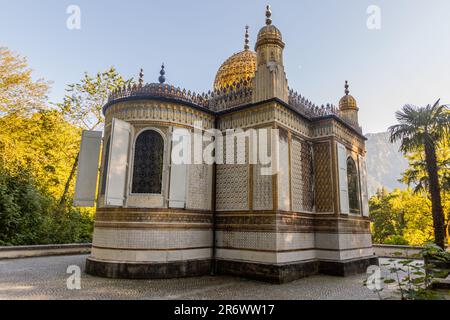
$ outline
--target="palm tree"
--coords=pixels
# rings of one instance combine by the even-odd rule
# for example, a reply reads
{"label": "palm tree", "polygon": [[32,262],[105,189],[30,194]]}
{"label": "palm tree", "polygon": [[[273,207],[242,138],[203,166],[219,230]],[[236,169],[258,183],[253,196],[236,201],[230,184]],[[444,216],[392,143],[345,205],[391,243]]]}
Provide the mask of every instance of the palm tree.
{"label": "palm tree", "polygon": [[438,143],[447,137],[450,131],[450,111],[447,105],[440,105],[440,99],[433,105],[428,105],[425,107],[418,107],[410,105],[405,105],[400,111],[396,112],[396,117],[399,123],[389,128],[391,142],[401,141],[400,150],[405,154],[409,152],[419,151],[423,148],[425,152],[425,158],[426,170],[428,178],[428,187],[432,204],[432,213],[435,238],[435,243],[444,249],[445,236],[444,217],[443,212],[438,174],[438,168],[436,152],[436,148]]}

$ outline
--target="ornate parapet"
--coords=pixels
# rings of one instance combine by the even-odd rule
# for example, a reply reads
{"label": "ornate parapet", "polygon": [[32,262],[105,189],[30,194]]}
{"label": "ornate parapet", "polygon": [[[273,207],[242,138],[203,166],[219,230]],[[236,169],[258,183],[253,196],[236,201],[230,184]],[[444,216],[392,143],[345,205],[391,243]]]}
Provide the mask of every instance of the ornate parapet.
{"label": "ornate parapet", "polygon": [[319,106],[313,103],[300,94],[299,94],[291,89],[289,92],[289,105],[296,111],[304,116],[308,117],[313,119],[331,115],[336,116],[348,125],[355,129],[358,133],[362,133],[362,128],[356,123],[350,121],[343,117],[338,107],[332,104],[328,104]]}
{"label": "ornate parapet", "polygon": [[108,98],[108,103],[105,107],[117,100],[133,97],[139,97],[146,98],[150,97],[171,98],[180,101],[189,103],[204,108],[208,108],[209,102],[209,98],[207,94],[200,94],[176,87],[166,84],[150,83],[152,84],[140,85],[128,85],[112,92]]}
{"label": "ornate parapet", "polygon": [[338,108],[330,104],[319,106],[313,103],[300,94],[299,94],[291,89],[289,92],[289,105],[295,110],[301,114],[307,117],[311,118],[324,116],[329,115],[334,115],[339,116]]}
{"label": "ornate parapet", "polygon": [[209,106],[212,111],[219,112],[231,109],[239,106],[251,103],[252,99],[252,89],[247,87],[242,87],[235,90],[231,90],[227,92],[215,92],[211,93],[210,97],[210,102]]}
{"label": "ornate parapet", "polygon": [[[112,92],[108,97],[108,101],[103,110],[105,114],[106,108],[115,103],[128,98],[166,98],[175,100],[181,102],[188,103],[201,109],[207,109],[214,113],[217,113],[246,105],[251,103],[253,94],[252,79],[248,78],[237,83],[234,83],[218,90],[210,91],[206,93],[197,93],[171,85],[154,83],[144,85],[141,83],[122,87]],[[362,129],[356,124],[351,122],[340,114],[339,108],[331,104],[318,106],[291,89],[289,92],[289,99],[288,103],[291,108],[298,113],[309,119],[314,119],[326,116],[332,115],[337,117],[360,133],[362,133]]]}
{"label": "ornate parapet", "polygon": [[252,95],[251,80],[245,80],[238,83],[234,83],[219,90],[200,94],[166,84],[159,84],[155,83],[143,85],[130,85],[122,87],[114,91],[109,95],[107,104],[104,109],[116,101],[128,98],[147,98],[151,97],[160,98],[168,98],[195,105],[195,106],[217,112],[243,105],[250,103]]}

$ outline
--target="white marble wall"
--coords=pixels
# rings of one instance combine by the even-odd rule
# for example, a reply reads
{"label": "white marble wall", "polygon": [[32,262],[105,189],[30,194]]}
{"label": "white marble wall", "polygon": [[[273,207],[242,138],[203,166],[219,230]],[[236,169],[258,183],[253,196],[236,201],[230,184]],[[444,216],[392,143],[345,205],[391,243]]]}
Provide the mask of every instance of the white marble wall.
{"label": "white marble wall", "polygon": [[92,247],[91,258],[95,260],[103,260],[111,262],[143,263],[159,263],[194,260],[210,259],[212,254],[212,248],[196,249],[191,249],[171,251],[151,250],[133,250],[105,249]]}
{"label": "white marble wall", "polygon": [[267,232],[248,232],[226,231],[216,231],[216,242],[217,250],[216,255],[218,259],[267,263],[285,263],[303,261],[315,259],[340,261],[357,258],[367,257],[373,255],[373,250],[371,247],[371,238],[370,234],[341,234],[303,233],[289,232],[285,233]]}
{"label": "white marble wall", "polygon": [[212,249],[213,235],[212,230],[155,229],[149,228],[136,229],[124,228],[100,228],[96,227],[94,231],[92,257],[96,259],[133,262],[157,262],[170,261],[211,258],[212,254]]}

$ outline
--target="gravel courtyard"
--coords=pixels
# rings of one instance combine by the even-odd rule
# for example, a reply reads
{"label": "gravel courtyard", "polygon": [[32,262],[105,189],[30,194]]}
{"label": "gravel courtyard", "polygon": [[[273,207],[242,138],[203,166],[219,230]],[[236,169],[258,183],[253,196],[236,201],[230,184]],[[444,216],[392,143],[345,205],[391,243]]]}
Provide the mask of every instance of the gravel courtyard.
{"label": "gravel courtyard", "polygon": [[[260,299],[265,300],[288,299],[377,299],[377,295],[363,286],[365,274],[344,278],[318,275],[282,285],[276,285],[234,277],[214,276],[164,280],[129,280],[97,278],[84,273],[84,266],[87,255],[76,255],[72,256],[61,256],[0,260],[0,299],[194,299],[198,300],[205,299],[229,300],[238,299]],[[68,290],[66,282],[70,274],[66,274],[67,268],[72,265],[78,265],[82,270],[80,290]]]}

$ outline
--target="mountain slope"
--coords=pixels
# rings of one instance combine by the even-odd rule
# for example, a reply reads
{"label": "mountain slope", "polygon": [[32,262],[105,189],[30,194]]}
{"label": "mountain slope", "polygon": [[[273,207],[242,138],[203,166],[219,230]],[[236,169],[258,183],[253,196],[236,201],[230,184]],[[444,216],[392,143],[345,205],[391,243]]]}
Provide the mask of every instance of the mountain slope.
{"label": "mountain slope", "polygon": [[372,195],[376,193],[377,189],[383,186],[389,190],[396,188],[405,188],[405,185],[397,181],[400,177],[402,172],[407,168],[408,162],[398,150],[399,148],[399,143],[393,144],[389,142],[389,132],[381,132],[383,133],[366,134],[368,141],[366,141],[367,157],[366,156],[368,175],[368,187],[369,195]]}

